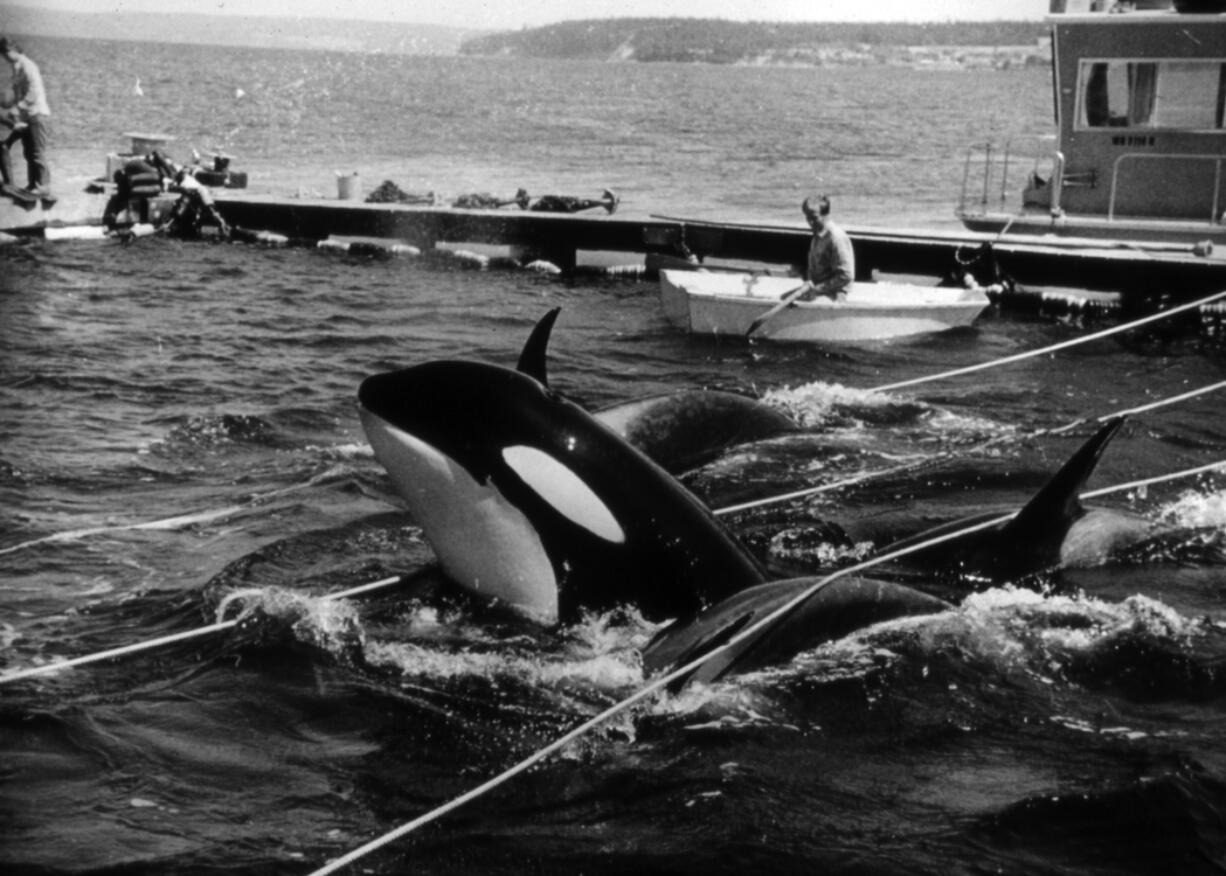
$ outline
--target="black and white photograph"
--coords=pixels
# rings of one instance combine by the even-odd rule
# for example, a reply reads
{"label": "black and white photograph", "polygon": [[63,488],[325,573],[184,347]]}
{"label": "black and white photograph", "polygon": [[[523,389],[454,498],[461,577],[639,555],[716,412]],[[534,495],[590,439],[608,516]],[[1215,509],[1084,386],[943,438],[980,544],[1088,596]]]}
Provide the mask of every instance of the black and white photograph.
{"label": "black and white photograph", "polygon": [[0,0],[0,871],[9,876],[306,876],[413,873],[464,876],[809,876],[1223,876],[1226,864],[1226,0],[453,0],[442,5],[385,0]]}

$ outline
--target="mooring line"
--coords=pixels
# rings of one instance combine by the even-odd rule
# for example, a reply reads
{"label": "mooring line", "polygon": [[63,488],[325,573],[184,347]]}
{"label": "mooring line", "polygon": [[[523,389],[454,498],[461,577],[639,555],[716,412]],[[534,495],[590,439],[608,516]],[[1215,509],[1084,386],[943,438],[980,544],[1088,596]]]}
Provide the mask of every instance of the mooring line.
{"label": "mooring line", "polygon": [[[712,659],[727,652],[766,626],[782,618],[838,579],[1009,521],[1018,513],[1012,512],[885,554],[879,555],[826,575],[783,605],[737,633],[723,644],[679,668],[653,680],[634,693],[581,724],[541,749],[473,789],[388,832],[311,872],[308,876],[327,876],[500,787],[600,725],[665,687],[687,676]],[[1226,467],[1226,459],[1214,463],[1171,474],[1121,484],[1082,494],[1082,498],[1090,498],[1178,479]]]}
{"label": "mooring line", "polygon": [[12,553],[42,544],[74,540],[95,535],[128,531],[177,529],[190,525],[225,519],[249,511],[274,498],[315,486],[333,473],[331,469],[301,483],[253,496],[244,504],[227,506],[219,509],[184,514],[152,521],[65,531],[44,536],[0,549],[0,555]]}
{"label": "mooring line", "polygon": [[1137,320],[1042,348],[991,361],[949,371],[879,386],[869,391],[885,392],[989,369],[1044,355],[1074,346],[1108,337],[1123,332],[1205,305],[1226,297],[1226,290],[1199,300],[1160,311]]}
{"label": "mooring line", "polygon": [[1059,427],[1034,430],[1021,435],[1014,434],[993,437],[969,448],[959,448],[875,471],[867,472],[837,481],[715,509],[711,512],[717,516],[724,516],[845,488],[878,478],[904,473],[951,458],[981,451],[994,445],[1017,439],[1031,439],[1048,435],[1059,435],[1090,422],[1104,422],[1109,419],[1148,412],[1207,394],[1226,387],[1225,380],[1210,385],[1142,405],[1091,418],[1081,418]]}
{"label": "mooring line", "polygon": [[[215,623],[202,627],[74,658],[8,672],[0,674],[0,685],[36,676],[52,674],[62,670],[121,657],[225,631],[238,625],[244,616],[227,620],[219,618]],[[324,595],[321,599],[327,601],[347,598],[380,589],[402,581],[402,576],[394,576],[334,593]],[[232,600],[228,598],[219,605],[218,614],[222,614]]]}

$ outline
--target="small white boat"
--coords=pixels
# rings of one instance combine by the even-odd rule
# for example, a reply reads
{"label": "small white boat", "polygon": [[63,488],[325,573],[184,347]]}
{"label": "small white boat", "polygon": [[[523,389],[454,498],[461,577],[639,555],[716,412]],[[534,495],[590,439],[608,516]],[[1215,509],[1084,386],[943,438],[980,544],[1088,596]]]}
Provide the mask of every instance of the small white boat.
{"label": "small white boat", "polygon": [[[899,283],[856,282],[851,287],[845,301],[825,299],[798,302],[778,312],[759,326],[753,337],[795,341],[846,342],[876,341],[970,325],[991,304],[983,288],[936,287]],[[661,303],[669,322],[692,333],[744,336],[754,321],[767,313],[802,282],[797,278],[764,276],[745,273],[663,270],[660,274]]]}

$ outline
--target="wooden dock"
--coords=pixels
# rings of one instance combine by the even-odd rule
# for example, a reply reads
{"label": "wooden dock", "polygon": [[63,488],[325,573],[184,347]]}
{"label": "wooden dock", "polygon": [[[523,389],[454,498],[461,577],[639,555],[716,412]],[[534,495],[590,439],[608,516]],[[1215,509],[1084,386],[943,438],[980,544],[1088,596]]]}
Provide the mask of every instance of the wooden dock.
{"label": "wooden dock", "polygon": [[[472,210],[433,206],[374,204],[352,201],[290,198],[226,192],[218,196],[218,207],[230,224],[310,241],[345,236],[392,239],[426,250],[445,244],[507,246],[521,261],[547,260],[565,271],[575,268],[582,252],[614,252],[665,260],[695,258],[700,262],[738,262],[795,267],[805,264],[810,232],[805,227],[721,222],[670,216],[640,217],[598,213],[562,214],[506,209]],[[1130,244],[1050,238],[1001,236],[967,231],[933,231],[846,227],[856,249],[857,270],[863,280],[875,273],[944,277],[962,268],[971,270],[982,283],[995,268],[1022,285],[1118,292],[1126,296],[1190,298],[1226,289],[1226,260],[1222,253],[1201,255],[1191,246],[1171,244]]]}
{"label": "wooden dock", "polygon": [[[405,245],[426,251],[441,247],[489,246],[505,248],[514,263],[549,262],[564,272],[575,270],[584,254],[623,254],[650,276],[657,267],[696,262],[705,266],[775,270],[798,269],[805,263],[811,232],[804,226],[725,222],[677,216],[608,214],[595,210],[574,214],[538,212],[509,208],[480,210],[254,194],[244,190],[214,190],[219,210],[230,224],[247,232],[246,239],[314,244],[340,237],[385,241],[389,252]],[[1030,290],[1060,288],[1091,302],[1102,302],[1104,293],[1126,305],[1160,306],[1163,301],[1188,300],[1226,289],[1226,254],[1184,244],[1142,244],[1063,238],[1004,236],[961,230],[928,230],[846,227],[855,246],[859,279],[888,275],[945,278],[967,270],[984,286],[1003,276]],[[20,237],[61,237],[63,220],[45,213],[23,214],[34,223],[8,231]],[[95,215],[85,220],[97,226],[105,198],[91,197],[87,204],[73,204],[74,216],[87,207]]]}

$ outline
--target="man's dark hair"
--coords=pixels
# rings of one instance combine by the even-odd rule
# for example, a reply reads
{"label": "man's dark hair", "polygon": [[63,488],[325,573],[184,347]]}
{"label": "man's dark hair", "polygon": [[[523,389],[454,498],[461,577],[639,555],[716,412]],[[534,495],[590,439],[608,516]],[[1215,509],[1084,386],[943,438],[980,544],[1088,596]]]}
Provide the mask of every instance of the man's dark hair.
{"label": "man's dark hair", "polygon": [[821,195],[813,195],[806,197],[802,204],[802,210],[806,213],[815,213],[824,217],[829,214],[831,207],[829,197],[823,194]]}
{"label": "man's dark hair", "polygon": [[7,55],[9,51],[21,53],[21,48],[18,43],[6,37],[0,37],[0,55]]}

